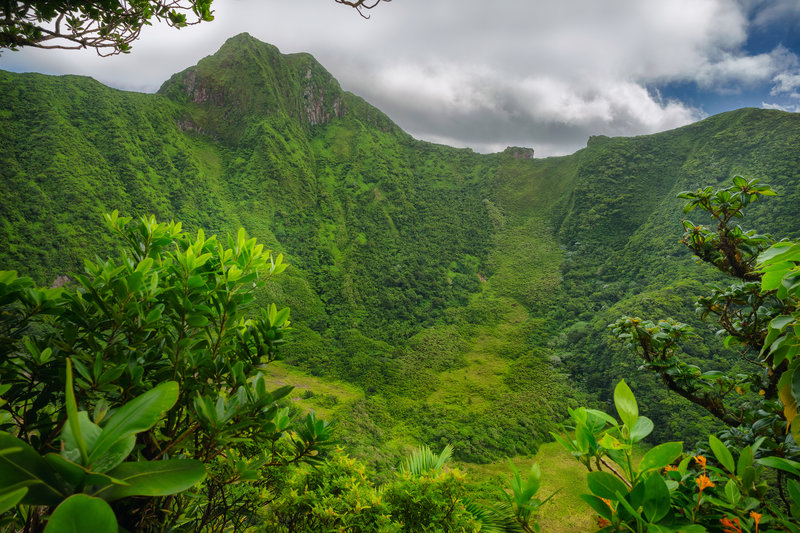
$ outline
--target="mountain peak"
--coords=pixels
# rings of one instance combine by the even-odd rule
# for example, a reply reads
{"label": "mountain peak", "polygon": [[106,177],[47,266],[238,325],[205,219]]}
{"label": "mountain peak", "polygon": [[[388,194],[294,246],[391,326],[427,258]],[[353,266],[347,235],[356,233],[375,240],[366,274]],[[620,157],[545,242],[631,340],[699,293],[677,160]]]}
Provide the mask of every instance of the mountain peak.
{"label": "mountain peak", "polygon": [[282,54],[276,46],[262,42],[245,32],[228,39],[216,53],[203,59],[196,65],[174,75],[159,88],[159,93],[179,102],[194,104],[203,108],[203,112],[184,120],[187,128],[212,134],[218,137],[228,137],[252,119],[282,114],[299,121],[304,127],[326,123],[344,114],[343,91],[331,74],[309,54]]}

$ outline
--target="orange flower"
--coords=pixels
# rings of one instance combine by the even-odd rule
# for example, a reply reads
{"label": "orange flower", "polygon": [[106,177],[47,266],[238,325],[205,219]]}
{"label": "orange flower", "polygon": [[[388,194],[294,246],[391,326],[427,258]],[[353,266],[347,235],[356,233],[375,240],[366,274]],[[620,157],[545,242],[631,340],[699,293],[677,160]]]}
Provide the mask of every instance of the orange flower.
{"label": "orange flower", "polygon": [[735,517],[733,521],[727,517],[721,519],[720,521],[723,527],[723,533],[743,533],[739,523],[739,518]]}
{"label": "orange flower", "polygon": [[703,456],[698,455],[694,457],[694,459],[695,463],[701,466],[705,472],[707,459]]}
{"label": "orange flower", "polygon": [[750,514],[751,518],[753,518],[755,522],[755,533],[758,533],[760,521],[762,517],[762,514],[751,510]]}
{"label": "orange flower", "polygon": [[699,509],[700,504],[702,496],[703,490],[710,487],[714,487],[715,485],[710,479],[710,478],[703,473],[696,478],[696,482],[699,488],[699,492],[698,497],[697,504],[696,508]]}
{"label": "orange flower", "polygon": [[664,471],[667,472],[673,471],[677,471],[679,470],[678,466],[673,465],[669,465],[665,467]]}
{"label": "orange flower", "polygon": [[699,487],[701,494],[704,489],[715,486],[715,484],[711,481],[709,477],[704,474],[700,474],[696,479],[696,482]]}
{"label": "orange flower", "polygon": [[596,520],[597,522],[598,527],[603,528],[608,526],[611,525],[611,522],[604,518],[598,516]]}

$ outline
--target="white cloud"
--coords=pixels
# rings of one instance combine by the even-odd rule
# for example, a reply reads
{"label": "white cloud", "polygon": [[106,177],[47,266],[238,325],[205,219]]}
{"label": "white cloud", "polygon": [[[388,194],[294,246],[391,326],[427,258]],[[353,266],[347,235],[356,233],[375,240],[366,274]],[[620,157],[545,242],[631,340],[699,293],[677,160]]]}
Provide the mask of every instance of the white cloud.
{"label": "white cloud", "polygon": [[777,17],[796,16],[795,2],[776,0],[598,0],[466,2],[462,0],[399,0],[376,7],[369,21],[330,0],[216,0],[216,21],[178,31],[162,27],[146,28],[130,56],[102,60],[86,53],[27,50],[0,56],[0,68],[88,74],[117,87],[153,91],[171,74],[215,51],[230,36],[244,30],[286,52],[310,51],[346,88],[368,99],[415,136],[488,151],[511,144],[536,146],[538,155],[564,153],[583,145],[590,134],[637,135],[679,126],[705,116],[696,106],[662,99],[652,88],[669,82],[696,83],[703,91],[731,91],[772,81],[783,88],[781,74],[798,60],[792,52],[779,47],[770,52],[751,55],[744,51],[751,23],[765,24]]}
{"label": "white cloud", "polygon": [[779,110],[789,112],[793,112],[795,113],[800,112],[800,104],[780,105],[782,104],[762,102],[761,107],[764,109],[768,109]]}
{"label": "white cloud", "polygon": [[797,71],[793,72],[783,72],[775,76],[773,80],[775,84],[770,91],[770,95],[774,96],[783,94],[787,94],[793,98],[800,98],[800,94],[797,90],[800,86],[800,72]]}

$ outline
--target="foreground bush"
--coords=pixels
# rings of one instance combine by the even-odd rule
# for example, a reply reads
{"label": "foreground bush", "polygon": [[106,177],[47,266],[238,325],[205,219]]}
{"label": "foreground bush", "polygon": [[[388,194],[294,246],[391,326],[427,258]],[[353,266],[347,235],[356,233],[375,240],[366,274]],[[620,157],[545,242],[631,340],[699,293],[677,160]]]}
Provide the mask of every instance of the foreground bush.
{"label": "foreground bush", "polygon": [[684,454],[683,443],[671,442],[655,445],[639,462],[633,460],[633,446],[654,431],[653,421],[640,415],[635,397],[624,381],[617,385],[614,398],[619,420],[603,412],[584,408],[570,410],[572,434],[555,438],[589,469],[587,503],[596,511],[601,531],[754,533],[772,531],[800,532],[800,448],[800,418],[797,413],[800,400],[800,280],[800,242],[776,242],[772,237],[733,224],[751,203],[775,193],[767,186],[736,176],[731,187],[716,189],[710,187],[679,195],[688,200],[684,212],[700,209],[710,215],[714,228],[684,220],[684,243],[701,259],[732,278],[732,283],[711,285],[709,295],[699,298],[695,306],[703,318],[716,317],[725,346],[737,347],[753,369],[750,373],[706,372],[681,360],[681,342],[694,334],[690,326],[668,319],[655,322],[635,317],[623,317],[609,327],[641,358],[643,367],[658,374],[667,388],[702,407],[729,427],[718,436],[709,435],[705,453]]}
{"label": "foreground bush", "polygon": [[[293,387],[268,391],[262,368],[274,359],[288,329],[289,309],[253,309],[254,290],[285,268],[280,255],[274,257],[242,232],[223,243],[200,232],[194,237],[182,231],[180,223],[160,223],[151,217],[132,221],[113,213],[105,217],[108,226],[124,244],[117,259],[85,263],[85,271],[63,288],[42,289],[13,272],[0,272],[0,510],[5,526],[39,532],[49,520],[64,528],[63,516],[78,530],[116,531],[116,521],[129,530],[242,530],[261,520],[262,498],[277,487],[275,471],[304,462],[314,462],[330,440],[328,425],[311,414],[299,420],[278,403]],[[158,479],[139,490],[122,475],[160,468]],[[104,509],[105,522],[95,522],[89,509]],[[180,466],[185,472],[168,472],[163,465]]]}

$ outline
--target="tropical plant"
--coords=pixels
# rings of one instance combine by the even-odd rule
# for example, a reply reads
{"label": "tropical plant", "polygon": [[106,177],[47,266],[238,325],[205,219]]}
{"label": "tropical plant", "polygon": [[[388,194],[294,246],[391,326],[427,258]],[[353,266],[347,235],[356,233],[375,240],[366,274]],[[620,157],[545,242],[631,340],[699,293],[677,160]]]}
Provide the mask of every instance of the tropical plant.
{"label": "tropical plant", "polygon": [[556,439],[588,467],[587,482],[591,494],[582,495],[583,500],[598,514],[599,531],[670,532],[698,533],[709,531],[721,531],[735,533],[766,531],[800,531],[795,524],[800,512],[800,483],[795,478],[788,481],[789,492],[785,508],[775,502],[769,483],[771,476],[768,467],[797,475],[800,471],[796,462],[773,456],[758,457],[764,436],[753,445],[733,450],[713,435],[709,436],[708,445],[717,464],[713,465],[705,455],[683,455],[682,442],[670,442],[657,445],[646,452],[638,462],[634,460],[634,445],[652,431],[654,425],[647,418],[639,415],[636,399],[625,381],[620,381],[615,390],[615,404],[622,423],[605,413],[581,408],[570,412],[574,431],[571,437],[555,435]]}
{"label": "tropical plant", "polygon": [[165,382],[121,406],[104,423],[102,428],[90,419],[87,411],[78,411],[74,393],[71,361],[66,359],[66,399],[67,421],[61,432],[61,454],[49,453],[42,457],[26,442],[6,432],[0,432],[0,513],[4,512],[19,503],[36,506],[56,506],[44,531],[91,531],[116,533],[118,526],[113,510],[107,503],[134,496],[166,496],[183,491],[201,481],[207,475],[203,463],[193,459],[179,458],[154,461],[138,461],[124,462],[136,446],[136,435],[153,427],[178,400],[178,383]]}
{"label": "tropical plant", "polygon": [[776,194],[769,187],[736,175],[731,187],[716,189],[710,187],[678,195],[688,201],[683,211],[705,210],[717,224],[714,229],[685,220],[683,241],[700,259],[735,279],[729,286],[718,283],[710,286],[710,295],[697,300],[696,308],[701,317],[716,316],[726,347],[739,347],[742,357],[758,369],[749,373],[730,374],[718,371],[704,372],[679,358],[682,341],[694,333],[688,325],[669,319],[656,322],[625,316],[609,326],[644,362],[643,368],[656,372],[669,389],[697,404],[729,426],[720,436],[710,435],[707,443],[717,465],[710,464],[704,455],[689,456],[684,457],[677,466],[672,464],[682,453],[682,443],[663,443],[649,450],[635,468],[632,461],[633,445],[653,431],[653,422],[638,416],[638,407],[630,389],[622,380],[615,390],[614,400],[623,425],[605,413],[582,408],[570,411],[575,438],[555,437],[591,470],[587,479],[592,494],[584,498],[600,516],[599,526],[609,531],[697,531],[752,532],[767,527],[775,531],[800,531],[796,525],[800,512],[800,474],[797,441],[800,434],[797,407],[800,396],[800,376],[798,303],[800,299],[800,244],[775,241],[772,237],[731,225],[746,207],[762,197]]}
{"label": "tropical plant", "polygon": [[[263,528],[268,531],[293,532],[325,532],[348,531],[361,532],[476,531],[482,521],[475,511],[480,508],[466,500],[465,475],[457,470],[444,468],[452,452],[448,446],[438,455],[425,446],[420,446],[407,457],[394,477],[383,485],[375,486],[369,478],[365,464],[344,454],[343,450],[338,450],[320,465],[295,471],[280,494],[269,504]],[[493,531],[483,526],[481,531]]]}
{"label": "tropical plant", "polygon": [[420,476],[426,473],[439,471],[443,468],[444,464],[452,458],[453,449],[451,445],[446,445],[439,454],[434,453],[427,445],[422,445],[413,451],[404,461],[400,471],[413,476]]}
{"label": "tropical plant", "polygon": [[[109,228],[125,243],[118,261],[86,262],[85,273],[74,275],[75,284],[57,289],[41,289],[12,272],[0,272],[0,379],[3,403],[0,407],[0,426],[12,439],[0,451],[5,457],[19,440],[39,456],[70,449],[69,459],[94,472],[95,460],[107,453],[109,444],[83,452],[76,427],[88,444],[88,436],[107,429],[116,414],[148,393],[171,391],[172,405],[159,423],[139,428],[133,445],[130,433],[124,437],[125,447],[138,461],[117,466],[180,458],[201,461],[209,476],[191,492],[163,498],[156,494],[122,500],[113,506],[122,527],[139,530],[164,527],[191,529],[231,527],[236,531],[257,520],[262,507],[261,496],[277,483],[269,471],[303,462],[318,461],[330,440],[329,425],[310,414],[298,421],[279,401],[293,389],[288,385],[269,392],[263,366],[276,359],[288,327],[288,309],[255,309],[253,291],[287,266],[242,232],[224,245],[200,231],[194,238],[183,232],[179,223],[160,223],[148,216],[133,223],[115,212],[105,217]],[[32,513],[25,502],[35,504],[30,491],[10,519],[29,530],[38,530],[38,516],[48,514],[55,500],[47,502],[48,508]],[[75,366],[73,397],[71,372],[62,373],[66,364]],[[175,386],[166,383],[181,383],[181,395]],[[80,405],[84,414],[74,415]]]}

